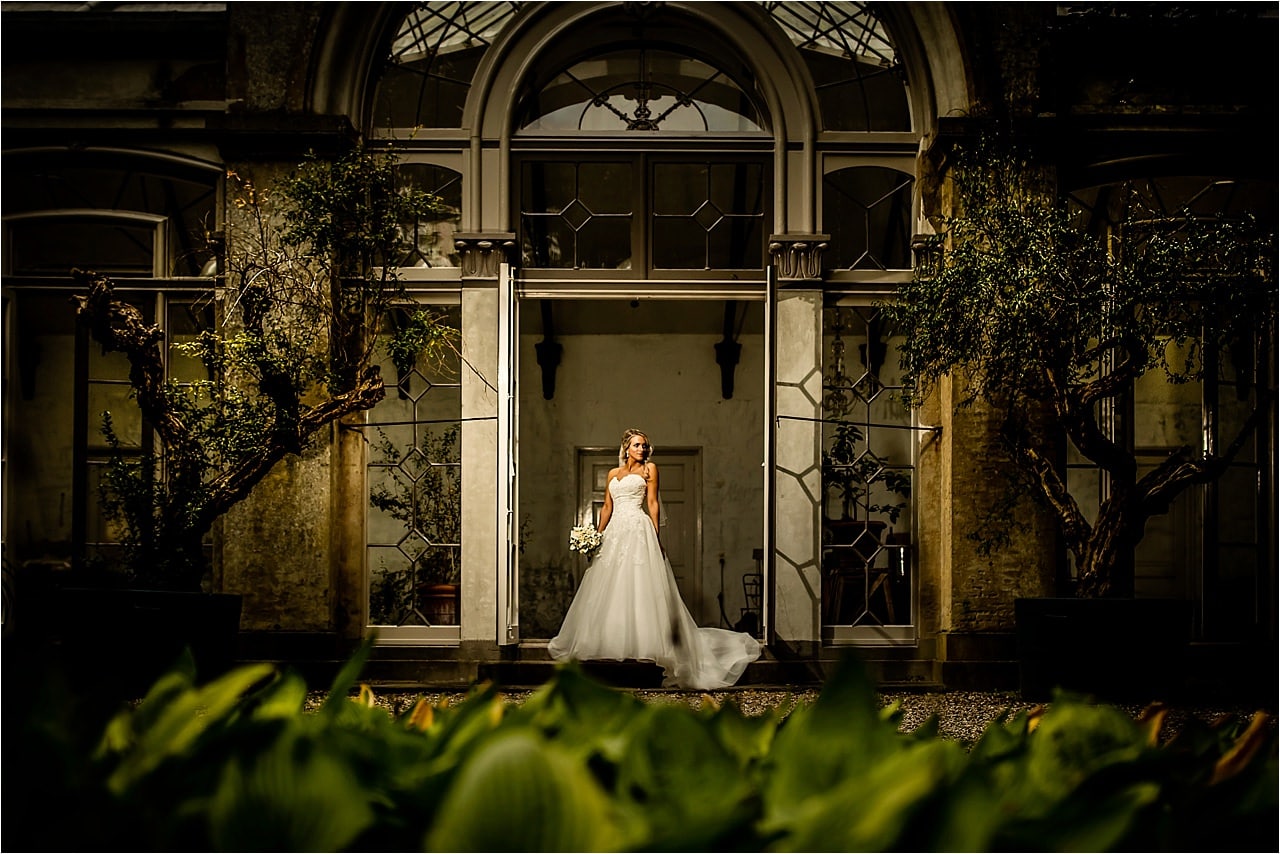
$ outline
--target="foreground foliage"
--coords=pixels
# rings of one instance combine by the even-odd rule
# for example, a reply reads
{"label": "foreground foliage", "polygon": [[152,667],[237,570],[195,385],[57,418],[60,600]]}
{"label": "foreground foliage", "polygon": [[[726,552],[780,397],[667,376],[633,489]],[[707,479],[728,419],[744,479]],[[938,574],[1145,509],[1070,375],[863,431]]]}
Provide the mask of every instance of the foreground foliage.
{"label": "foreground foliage", "polygon": [[654,705],[592,681],[570,666],[520,705],[507,703],[492,686],[477,687],[460,705],[418,705],[398,715],[375,705],[368,687],[354,688],[367,648],[351,660],[318,710],[307,710],[305,681],[266,665],[242,667],[206,685],[194,685],[189,666],[160,678],[142,703],[117,711],[102,728],[85,728],[70,717],[71,704],[50,705],[32,691],[20,695],[29,705],[16,730],[13,687],[7,692],[3,844],[6,850],[586,851],[605,850],[1090,850],[1265,850],[1276,843],[1277,797],[1274,728],[1264,713],[1249,722],[1190,723],[1171,738],[1162,738],[1160,712],[1136,722],[1118,709],[1061,696],[1045,710],[1003,716],[971,746],[938,737],[934,724],[903,734],[895,707],[882,709],[862,667],[851,658],[811,705],[749,718],[735,707]]}

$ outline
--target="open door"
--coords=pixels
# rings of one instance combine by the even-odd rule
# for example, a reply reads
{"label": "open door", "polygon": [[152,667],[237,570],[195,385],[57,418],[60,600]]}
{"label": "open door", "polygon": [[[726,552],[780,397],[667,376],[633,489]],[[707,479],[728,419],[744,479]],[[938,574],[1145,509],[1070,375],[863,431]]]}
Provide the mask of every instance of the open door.
{"label": "open door", "polygon": [[516,466],[518,458],[518,430],[516,382],[517,371],[518,319],[514,278],[509,264],[503,263],[499,271],[499,316],[497,468],[498,504],[496,579],[497,605],[497,640],[499,645],[512,645],[520,642],[517,551],[518,537],[516,528],[517,510]]}

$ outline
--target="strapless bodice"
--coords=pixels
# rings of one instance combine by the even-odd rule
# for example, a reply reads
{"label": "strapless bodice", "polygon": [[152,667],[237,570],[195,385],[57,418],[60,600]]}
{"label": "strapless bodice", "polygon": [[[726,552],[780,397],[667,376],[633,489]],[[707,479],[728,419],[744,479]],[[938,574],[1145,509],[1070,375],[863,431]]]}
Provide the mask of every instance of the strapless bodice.
{"label": "strapless bodice", "polygon": [[612,480],[608,486],[614,502],[615,512],[622,509],[639,511],[643,512],[647,488],[647,484],[643,476],[634,472]]}

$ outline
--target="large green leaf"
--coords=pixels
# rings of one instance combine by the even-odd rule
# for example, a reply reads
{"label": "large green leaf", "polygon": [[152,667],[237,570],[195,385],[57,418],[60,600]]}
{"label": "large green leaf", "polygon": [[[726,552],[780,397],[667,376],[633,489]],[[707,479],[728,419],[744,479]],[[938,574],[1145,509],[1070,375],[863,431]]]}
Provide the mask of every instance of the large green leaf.
{"label": "large green leaf", "polygon": [[912,744],[904,740],[905,750],[846,773],[825,791],[811,793],[786,813],[772,830],[784,833],[775,844],[778,850],[797,851],[880,851],[894,849],[915,820],[919,820],[933,798],[938,797],[963,766],[963,751],[957,744],[945,742],[924,742]]}
{"label": "large green leaf", "polygon": [[882,715],[875,690],[861,661],[847,654],[812,706],[796,710],[784,721],[775,738],[769,757],[765,760],[764,783],[765,809],[763,826],[766,832],[791,825],[799,813],[808,809],[809,798],[825,796],[852,775],[862,774],[889,755],[904,748],[907,742],[892,723]]}
{"label": "large green leaf", "polygon": [[288,737],[280,739],[264,754],[251,761],[231,761],[209,806],[210,835],[220,851],[341,851],[373,822],[374,814],[369,802],[372,793],[350,774],[346,755],[333,752],[325,744]]}
{"label": "large green leaf", "polygon": [[565,751],[530,731],[514,731],[497,734],[470,758],[447,795],[425,843],[429,851],[610,851],[628,847],[619,816],[590,773]]}
{"label": "large green leaf", "polygon": [[249,688],[271,675],[274,670],[273,665],[261,664],[237,668],[202,687],[175,692],[154,692],[144,700],[134,721],[134,742],[127,750],[108,781],[108,789],[119,794],[165,761],[188,752],[198,738],[233,709]]}
{"label": "large green leaf", "polygon": [[638,714],[625,734],[625,744],[616,769],[615,797],[633,809],[649,826],[649,839],[644,846],[651,850],[704,850],[721,848],[726,837],[745,835],[750,829],[756,793],[755,774],[747,774],[743,762],[723,747],[710,726],[710,720],[691,714],[688,709],[671,706],[653,706]]}

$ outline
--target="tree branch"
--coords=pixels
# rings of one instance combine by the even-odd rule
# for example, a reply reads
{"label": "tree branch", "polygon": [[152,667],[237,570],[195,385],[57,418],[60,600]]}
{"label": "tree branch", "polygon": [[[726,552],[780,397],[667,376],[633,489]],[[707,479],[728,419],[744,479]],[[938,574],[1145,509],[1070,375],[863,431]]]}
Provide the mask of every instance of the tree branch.
{"label": "tree branch", "polygon": [[1091,527],[1071,495],[1054,462],[1040,451],[1026,443],[1020,443],[1016,451],[1025,470],[1032,474],[1043,496],[1058,517],[1062,535],[1071,551],[1078,556],[1082,554],[1091,532]]}
{"label": "tree branch", "polygon": [[355,387],[347,392],[330,398],[304,412],[298,420],[296,432],[293,436],[282,436],[279,431],[273,432],[259,452],[246,457],[207,484],[208,497],[198,516],[197,524],[201,531],[208,530],[215,520],[248,495],[279,461],[305,444],[308,438],[330,423],[352,413],[371,409],[385,398],[385,387],[377,364],[366,368]]}
{"label": "tree branch", "polygon": [[174,412],[168,396],[161,345],[165,337],[157,324],[147,324],[142,315],[134,306],[114,299],[114,282],[108,277],[95,272],[72,269],[72,278],[88,290],[87,296],[74,296],[72,300],[77,307],[77,316],[86,321],[92,337],[107,352],[122,352],[130,363],[130,382],[143,415],[159,436],[162,444],[172,447],[190,447],[194,441],[189,425]]}
{"label": "tree branch", "polygon": [[1222,454],[1197,460],[1192,458],[1193,449],[1186,445],[1175,450],[1161,464],[1141,478],[1136,485],[1140,505],[1148,517],[1168,512],[1173,501],[1184,491],[1192,485],[1212,482],[1220,477],[1231,464],[1247,442],[1262,418],[1263,406],[1256,406],[1245,420],[1235,437]]}

